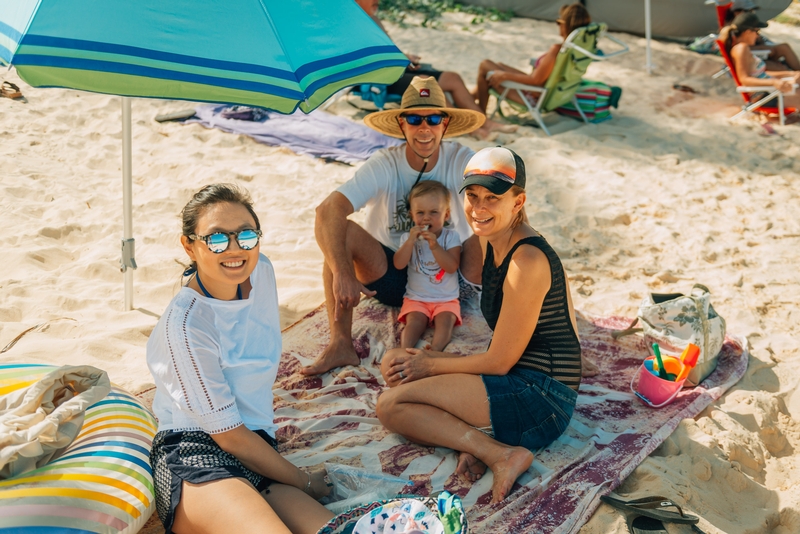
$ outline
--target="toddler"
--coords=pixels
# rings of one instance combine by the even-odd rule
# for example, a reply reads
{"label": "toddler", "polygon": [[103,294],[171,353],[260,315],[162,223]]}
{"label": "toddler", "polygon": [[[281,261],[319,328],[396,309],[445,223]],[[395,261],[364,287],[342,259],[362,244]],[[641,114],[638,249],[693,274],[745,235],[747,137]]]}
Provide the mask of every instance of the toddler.
{"label": "toddler", "polygon": [[458,270],[460,259],[461,241],[457,232],[444,227],[449,217],[450,191],[438,181],[429,180],[416,184],[409,193],[410,214],[414,224],[410,231],[402,235],[400,248],[394,254],[393,262],[396,268],[402,269],[408,266],[408,277],[405,295],[398,320],[406,324],[401,336],[401,348],[407,348],[415,346],[429,325],[435,326],[433,340],[429,348],[433,351],[442,351],[451,339],[453,327],[461,323],[459,296]]}

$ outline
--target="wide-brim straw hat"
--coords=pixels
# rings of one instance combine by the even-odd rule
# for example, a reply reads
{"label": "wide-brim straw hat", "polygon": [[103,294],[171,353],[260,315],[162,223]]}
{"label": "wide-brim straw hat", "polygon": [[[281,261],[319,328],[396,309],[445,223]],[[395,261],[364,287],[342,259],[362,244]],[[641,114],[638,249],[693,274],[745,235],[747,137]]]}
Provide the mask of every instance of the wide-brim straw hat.
{"label": "wide-brim straw hat", "polygon": [[447,128],[443,137],[453,137],[473,132],[482,126],[486,119],[485,114],[473,110],[448,107],[445,95],[435,78],[415,76],[404,93],[401,102],[400,108],[373,113],[365,117],[364,121],[366,125],[377,131],[389,136],[401,139],[405,138],[398,121],[399,115],[412,111],[441,111],[449,117]]}

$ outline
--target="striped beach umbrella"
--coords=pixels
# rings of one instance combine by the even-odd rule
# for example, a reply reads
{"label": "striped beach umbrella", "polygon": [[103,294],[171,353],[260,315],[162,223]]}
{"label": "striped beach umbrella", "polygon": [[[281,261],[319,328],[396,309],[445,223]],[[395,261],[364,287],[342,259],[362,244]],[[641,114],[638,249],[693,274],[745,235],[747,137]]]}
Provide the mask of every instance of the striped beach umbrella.
{"label": "striped beach umbrella", "polygon": [[[390,84],[400,77],[409,61],[353,0],[0,0],[0,64],[15,66],[20,77],[32,86],[69,88],[128,97],[146,97],[250,105],[290,114],[297,109],[310,112],[343,87],[363,83]],[[125,273],[125,308],[132,309],[132,271],[135,267],[131,220],[130,101],[123,97],[123,196],[124,220],[122,269]]]}
{"label": "striped beach umbrella", "polygon": [[290,114],[298,107],[308,113],[341,88],[359,83],[391,83],[398,78],[409,61],[353,0],[0,0],[0,61],[15,65],[22,79],[35,87],[61,87],[126,96],[163,98],[254,105]]}

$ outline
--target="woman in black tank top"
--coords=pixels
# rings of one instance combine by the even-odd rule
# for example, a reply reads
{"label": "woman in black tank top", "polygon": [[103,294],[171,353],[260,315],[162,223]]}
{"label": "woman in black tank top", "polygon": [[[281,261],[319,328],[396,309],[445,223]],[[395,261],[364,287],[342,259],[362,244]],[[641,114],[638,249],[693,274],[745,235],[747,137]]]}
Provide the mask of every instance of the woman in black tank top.
{"label": "woman in black tank top", "polygon": [[465,213],[485,252],[481,309],[494,335],[486,352],[466,356],[415,349],[394,349],[386,353],[380,367],[389,388],[378,399],[377,414],[384,426],[419,444],[450,447],[460,452],[456,472],[467,480],[476,481],[488,467],[493,472],[493,503],[505,499],[517,478],[531,466],[534,451],[550,444],[567,429],[576,401],[582,370],[581,353],[567,280],[561,262],[546,240],[528,224],[524,213],[525,193],[525,168],[520,157],[505,147],[481,149],[467,164],[462,190],[466,189]]}

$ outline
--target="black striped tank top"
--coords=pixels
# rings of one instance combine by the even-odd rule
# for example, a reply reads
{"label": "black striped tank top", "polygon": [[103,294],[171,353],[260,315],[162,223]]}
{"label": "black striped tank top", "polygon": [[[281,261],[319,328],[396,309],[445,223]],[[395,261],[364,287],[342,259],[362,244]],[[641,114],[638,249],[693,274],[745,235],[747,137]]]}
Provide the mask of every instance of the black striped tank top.
{"label": "black striped tank top", "polygon": [[534,246],[544,252],[549,261],[551,274],[551,286],[545,297],[536,327],[530,340],[515,368],[531,369],[543,373],[577,391],[581,380],[581,350],[579,340],[570,320],[565,277],[563,267],[556,253],[542,236],[534,236],[520,239],[511,249],[498,267],[494,266],[493,248],[488,244],[482,272],[483,289],[481,299],[481,310],[490,328],[494,331],[501,309],[503,298],[503,287],[511,258],[518,247],[522,245]]}

